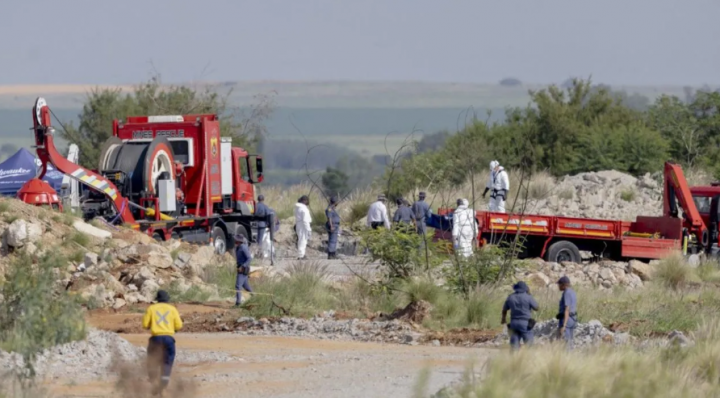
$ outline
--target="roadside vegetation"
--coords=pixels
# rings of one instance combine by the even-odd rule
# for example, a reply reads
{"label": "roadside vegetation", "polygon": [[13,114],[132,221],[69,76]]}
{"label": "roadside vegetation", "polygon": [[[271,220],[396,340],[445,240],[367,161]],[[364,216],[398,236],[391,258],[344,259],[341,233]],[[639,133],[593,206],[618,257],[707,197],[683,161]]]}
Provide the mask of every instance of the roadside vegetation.
{"label": "roadside vegetation", "polygon": [[[371,277],[369,265],[346,265],[354,276],[347,280],[336,280],[320,262],[300,262],[293,264],[285,273],[253,277],[252,286],[256,294],[244,303],[241,313],[256,317],[310,317],[331,310],[348,317],[373,318],[383,314],[387,315],[416,301],[426,301],[432,306],[429,315],[423,322],[424,327],[437,331],[447,331],[458,328],[470,328],[501,331],[500,314],[505,298],[512,292],[513,273],[504,270],[526,267],[524,261],[504,259],[509,248],[487,248],[477,253],[474,259],[462,261],[443,253],[439,246],[430,243],[427,260],[423,250],[417,250],[418,242],[409,241],[407,237],[383,236],[379,234],[402,235],[396,232],[377,230],[364,233],[365,242],[370,244],[372,255],[379,267]],[[579,299],[578,311],[580,323],[596,319],[607,327],[639,337],[651,337],[666,334],[674,330],[692,333],[703,320],[715,317],[720,301],[717,284],[720,279],[720,268],[717,262],[705,261],[693,269],[681,256],[672,256],[660,262],[653,280],[641,288],[630,290],[620,287],[610,290],[587,286],[575,286]],[[235,271],[233,263],[207,271],[203,280],[216,285],[222,297],[234,296]],[[545,288],[535,288],[531,292],[540,304],[539,320],[554,319],[560,292],[552,285]],[[204,301],[200,292],[189,291],[178,296],[189,301]]]}
{"label": "roadside vegetation", "polygon": [[664,348],[649,348],[642,350],[617,347],[606,347],[569,353],[560,346],[546,346],[523,350],[516,355],[499,355],[492,358],[484,369],[482,377],[475,373],[481,370],[468,365],[462,381],[459,385],[446,388],[431,396],[427,390],[427,375],[421,378],[416,389],[415,397],[454,398],[489,397],[599,397],[614,396],[631,397],[688,398],[717,397],[720,393],[720,368],[717,354],[720,350],[720,321],[712,318],[704,318],[694,334],[695,344],[686,348],[674,345]]}
{"label": "roadside vegetation", "polygon": [[0,284],[0,294],[2,305],[0,305],[0,349],[16,353],[23,359],[23,363],[12,369],[4,369],[0,377],[0,397],[6,391],[12,394],[23,392],[34,391],[35,361],[37,357],[43,350],[56,345],[83,339],[86,332],[85,322],[79,297],[73,296],[64,289],[60,289],[55,280],[60,271],[67,263],[64,257],[51,252],[41,257],[21,253],[10,263]]}

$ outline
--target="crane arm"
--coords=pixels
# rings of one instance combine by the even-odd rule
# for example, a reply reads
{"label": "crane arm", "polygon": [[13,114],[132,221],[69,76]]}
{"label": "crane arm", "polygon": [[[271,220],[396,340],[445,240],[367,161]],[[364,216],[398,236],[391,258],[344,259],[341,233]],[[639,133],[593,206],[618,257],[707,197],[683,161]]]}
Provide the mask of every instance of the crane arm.
{"label": "crane arm", "polygon": [[708,231],[693,200],[690,189],[680,165],[670,162],[666,162],[664,168],[664,190],[663,211],[664,217],[678,217],[678,201],[683,212],[689,232],[695,235],[704,246],[708,244]]}
{"label": "crane arm", "polygon": [[34,132],[38,157],[43,165],[38,178],[42,178],[46,173],[48,164],[52,164],[57,170],[91,188],[104,194],[113,204],[123,223],[134,224],[135,220],[131,212],[128,199],[120,195],[115,185],[104,177],[66,159],[58,152],[54,144],[54,130],[51,126],[50,110],[44,98],[38,97],[33,110]]}

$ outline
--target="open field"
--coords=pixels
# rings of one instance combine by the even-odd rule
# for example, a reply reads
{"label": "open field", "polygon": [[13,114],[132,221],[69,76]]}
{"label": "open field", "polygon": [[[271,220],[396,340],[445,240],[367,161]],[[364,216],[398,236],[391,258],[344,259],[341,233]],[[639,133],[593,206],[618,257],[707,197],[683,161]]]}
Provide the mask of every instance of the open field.
{"label": "open field", "polygon": [[[403,82],[304,81],[235,81],[216,83],[188,83],[197,88],[208,86],[220,90],[233,90],[231,98],[239,106],[252,102],[252,97],[259,93],[277,92],[279,105],[290,107],[328,107],[351,108],[355,107],[386,108],[440,107],[463,108],[470,106],[485,108],[502,108],[506,106],[524,106],[527,102],[527,91],[543,88],[544,84],[528,84],[512,87],[504,87],[497,84],[477,83]],[[23,108],[38,96],[44,96],[59,108],[77,108],[87,92],[93,89],[95,85],[14,85],[12,86],[0,86],[0,108]],[[663,93],[684,96],[683,86],[614,86],[613,89],[644,95],[652,99]],[[123,89],[130,90],[132,85],[124,85]]]}

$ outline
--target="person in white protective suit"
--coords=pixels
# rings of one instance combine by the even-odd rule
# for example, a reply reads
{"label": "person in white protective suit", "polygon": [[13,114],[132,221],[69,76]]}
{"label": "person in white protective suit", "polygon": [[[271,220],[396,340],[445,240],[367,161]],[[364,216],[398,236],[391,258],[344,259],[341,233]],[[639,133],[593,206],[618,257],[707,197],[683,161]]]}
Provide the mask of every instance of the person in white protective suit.
{"label": "person in white protective suit", "polygon": [[295,206],[295,229],[298,239],[297,243],[298,259],[306,259],[305,253],[308,241],[311,237],[311,222],[312,220],[310,211],[308,207],[309,203],[309,198],[304,194],[298,201]]}
{"label": "person in white protective suit", "polygon": [[489,209],[492,212],[506,213],[505,204],[509,190],[509,181],[507,173],[497,160],[493,160],[490,163],[491,174],[490,172],[489,180],[483,193],[483,198],[487,196],[488,191],[492,191],[490,196]]}
{"label": "person in white protective suit", "polygon": [[467,199],[457,199],[458,206],[453,215],[453,222],[452,235],[454,247],[457,254],[464,257],[472,256],[475,245],[475,240],[478,234],[478,230],[476,222],[474,209],[469,208],[469,203]]}

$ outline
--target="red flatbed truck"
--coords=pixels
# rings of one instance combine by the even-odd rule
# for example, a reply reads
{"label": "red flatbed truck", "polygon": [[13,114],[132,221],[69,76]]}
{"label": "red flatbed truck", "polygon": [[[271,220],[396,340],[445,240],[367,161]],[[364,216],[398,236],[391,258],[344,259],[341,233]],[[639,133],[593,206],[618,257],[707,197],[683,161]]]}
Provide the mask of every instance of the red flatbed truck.
{"label": "red flatbed truck", "polygon": [[[667,161],[664,170],[664,196],[663,217],[638,216],[635,221],[608,220],[557,216],[508,214],[483,211],[476,211],[478,231],[478,246],[513,241],[518,233],[523,237],[520,257],[541,257],[550,262],[581,262],[581,251],[590,252],[599,257],[615,260],[639,259],[643,260],[660,259],[674,252],[717,254],[720,237],[718,229],[720,214],[720,185],[690,188],[679,165]],[[450,228],[436,229],[436,238],[451,240]],[[453,209],[442,209],[438,212],[441,216],[450,214]]]}

